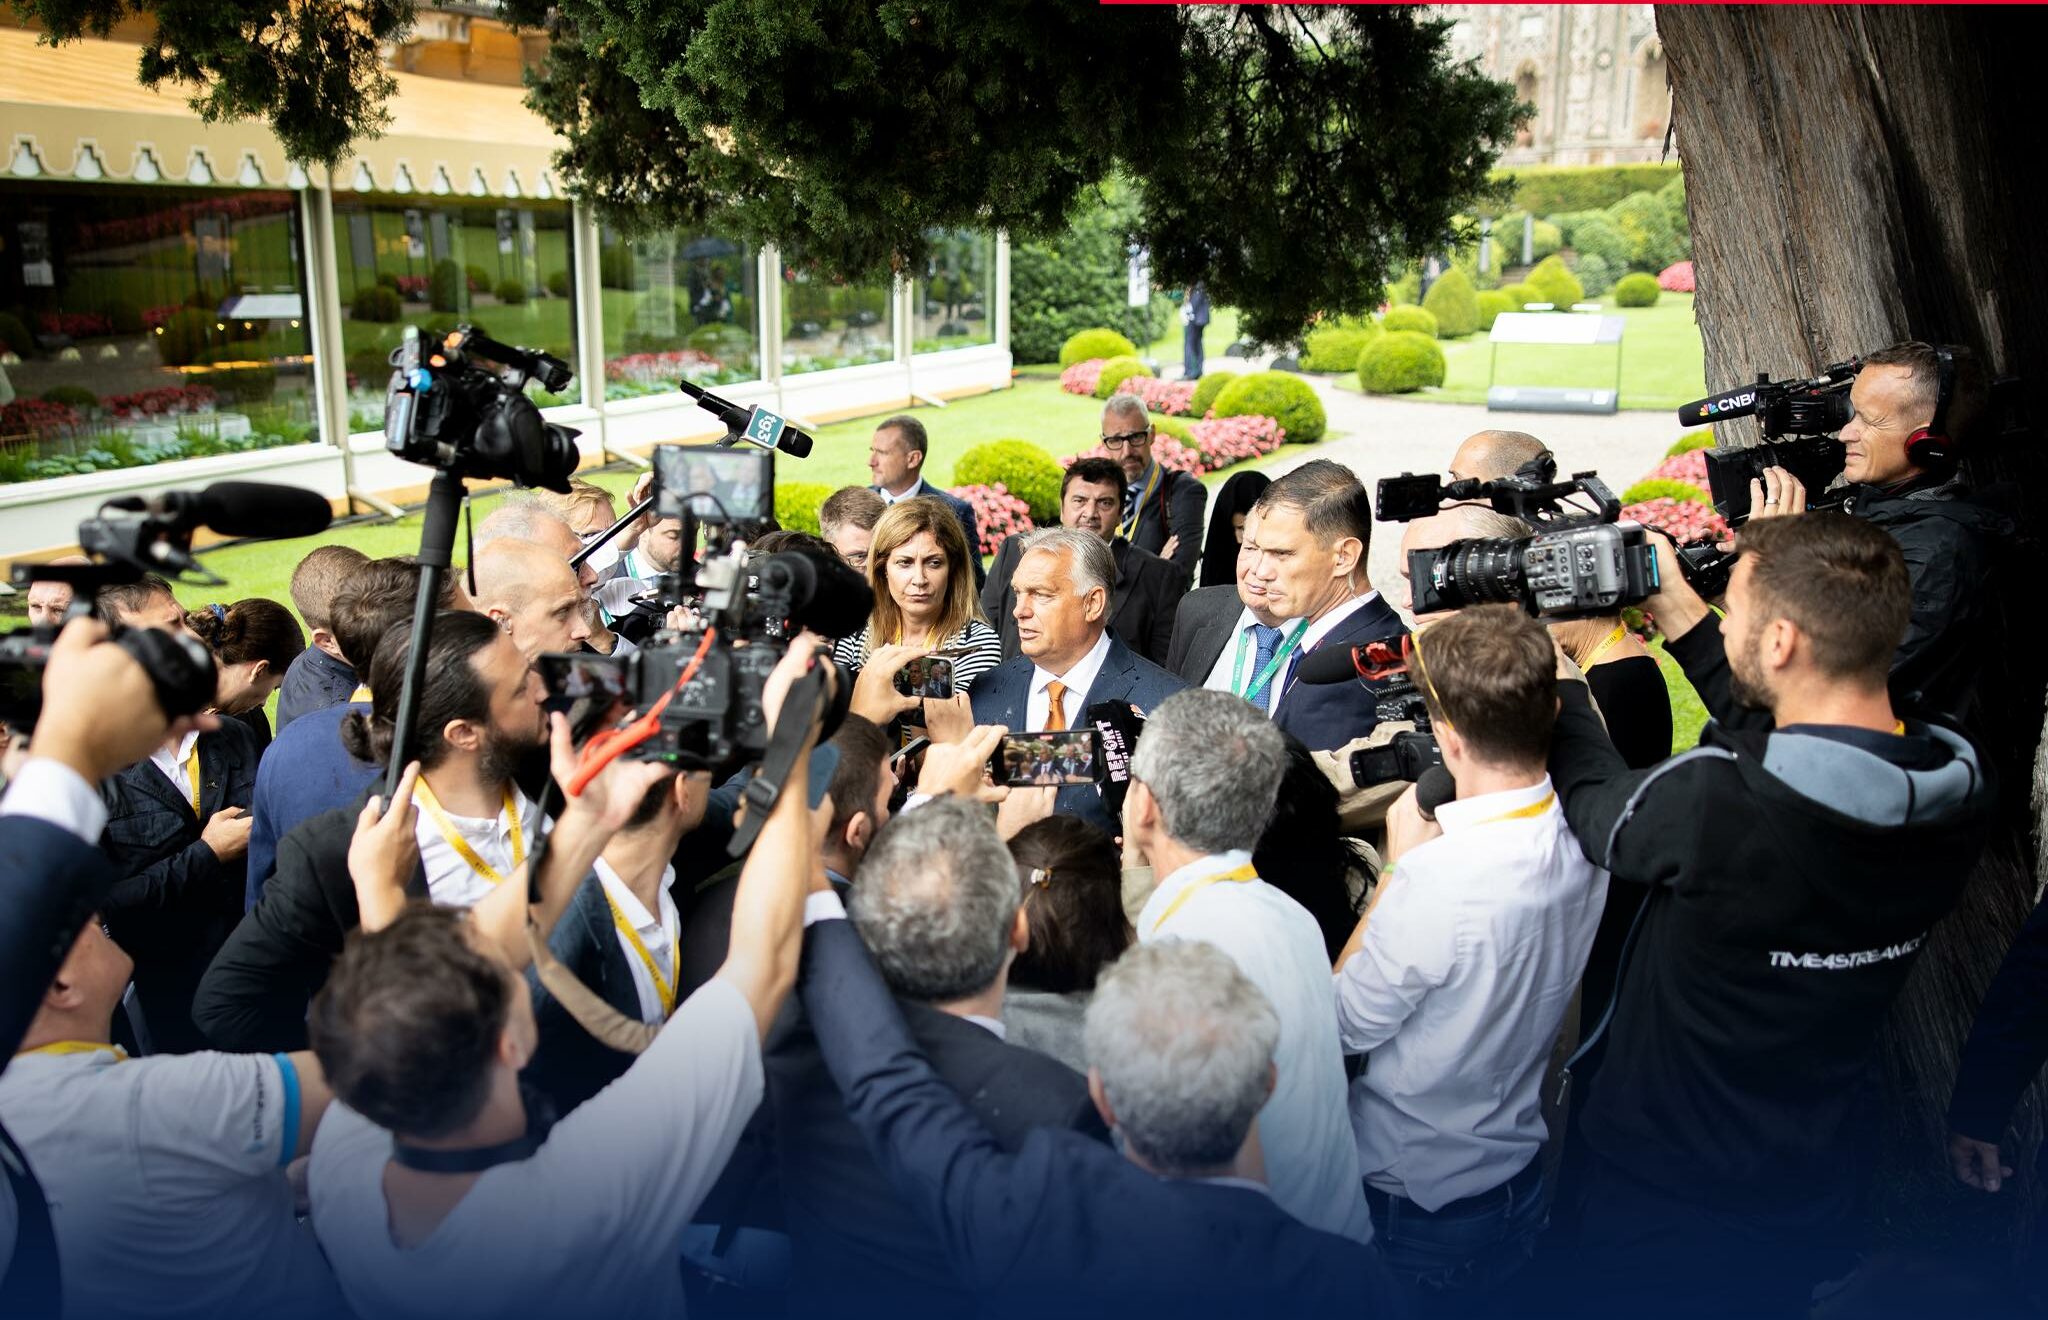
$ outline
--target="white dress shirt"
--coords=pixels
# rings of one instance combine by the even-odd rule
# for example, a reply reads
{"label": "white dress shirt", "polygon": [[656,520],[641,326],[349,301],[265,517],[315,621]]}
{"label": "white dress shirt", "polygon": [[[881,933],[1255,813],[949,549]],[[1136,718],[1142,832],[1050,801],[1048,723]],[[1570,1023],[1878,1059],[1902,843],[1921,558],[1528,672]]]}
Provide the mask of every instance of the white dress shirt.
{"label": "white dress shirt", "polygon": [[[1366,604],[1378,597],[1378,591],[1369,591],[1335,606],[1308,625],[1280,669],[1252,703],[1270,716],[1280,698],[1290,689],[1293,671],[1299,660]],[[1206,689],[1233,692],[1237,690],[1232,681],[1237,671],[1239,647],[1243,646],[1245,671],[1240,682],[1252,682],[1257,675],[1252,660],[1256,653],[1256,638],[1240,641],[1258,621],[1248,607],[1241,610],[1238,620],[1202,687]],[[1279,623],[1284,638],[1294,630],[1298,621],[1287,620]]]}
{"label": "white dress shirt", "polygon": [[1587,862],[1547,777],[1533,786],[1446,803],[1435,813],[1445,833],[1402,855],[1366,925],[1363,946],[1336,975],[1337,1016],[1346,1052],[1371,1054],[1365,1072],[1352,1084],[1351,1108],[1363,1172],[1371,1185],[1432,1210],[1502,1185],[1535,1158],[1547,1135],[1538,1094],[1561,1021],[1581,977],[1603,909],[1608,875]]}
{"label": "white dress shirt", "polygon": [[1211,882],[1214,877],[1249,864],[1249,852],[1235,851],[1202,858],[1163,878],[1140,913],[1136,934],[1142,943],[1171,937],[1209,942],[1227,954],[1272,1003],[1280,1022],[1276,1088],[1259,1115],[1259,1134],[1272,1196],[1282,1208],[1307,1225],[1363,1243],[1373,1238],[1346,1107],[1345,1084],[1334,1003],[1329,992],[1327,947],[1315,919],[1291,898],[1262,880]]}
{"label": "white dress shirt", "polygon": [[196,730],[186,733],[174,750],[160,746],[150,754],[149,760],[169,781],[185,802],[190,803],[195,799],[195,786],[188,762],[200,733]]}
{"label": "white dress shirt", "polygon": [[[431,901],[440,906],[469,908],[495,889],[497,883],[477,872],[459,852],[427,811],[418,811],[416,835]],[[512,845],[513,829],[510,815],[503,808],[495,817],[473,818],[448,812],[442,808],[455,833],[504,880],[516,870]],[[523,836],[519,855],[530,856],[532,839],[536,831],[537,806],[515,787],[511,788]]]}
{"label": "white dress shirt", "polygon": [[1087,727],[1084,708],[1086,695],[1093,685],[1108,654],[1110,643],[1109,633],[1105,630],[1090,650],[1063,675],[1054,674],[1035,664],[1028,697],[1025,729],[1018,732],[1047,730],[1050,726],[1050,698],[1047,689],[1049,684],[1056,681],[1063,684],[1062,706],[1067,729]]}
{"label": "white dress shirt", "polygon": [[[674,866],[665,867],[657,891],[657,911],[651,914],[610,865],[600,856],[593,868],[616,911],[633,929],[650,957],[655,961],[673,996],[676,984],[676,954],[680,933],[679,912],[670,889],[675,877]],[[631,972],[639,1000],[641,1021],[648,1023],[659,1023],[667,1015],[651,970],[624,931],[615,929],[615,934]]]}
{"label": "white dress shirt", "polygon": [[16,815],[34,818],[70,832],[87,844],[97,844],[105,828],[108,814],[107,806],[95,787],[75,770],[49,757],[30,757],[0,797],[0,815]]}
{"label": "white dress shirt", "polygon": [[887,506],[926,493],[926,483],[920,475],[902,494],[893,494],[884,487],[878,486],[873,488],[882,498]]}

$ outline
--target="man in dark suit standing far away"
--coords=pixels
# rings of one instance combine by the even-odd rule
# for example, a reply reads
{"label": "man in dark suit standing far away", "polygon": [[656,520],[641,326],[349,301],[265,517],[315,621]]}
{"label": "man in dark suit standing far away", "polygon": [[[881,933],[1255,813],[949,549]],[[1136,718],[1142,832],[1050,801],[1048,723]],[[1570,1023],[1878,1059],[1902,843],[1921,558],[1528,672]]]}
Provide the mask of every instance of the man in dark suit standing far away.
{"label": "man in dark suit standing far away", "polygon": [[1146,404],[1135,395],[1114,395],[1104,408],[1100,436],[1107,455],[1121,464],[1125,479],[1124,504],[1116,535],[1173,563],[1184,582],[1192,579],[1201,556],[1207,493],[1199,479],[1191,474],[1169,469],[1155,461],[1152,448],[1156,437]]}
{"label": "man in dark suit standing far away", "polygon": [[[976,725],[1003,725],[1015,733],[1088,728],[1088,709],[1098,702],[1124,702],[1148,712],[1187,683],[1138,656],[1106,629],[1114,564],[1109,547],[1094,533],[1062,528],[1041,529],[1025,539],[1012,583],[1021,654],[979,678],[969,695]],[[1104,804],[1098,784],[1082,784],[1060,788],[1054,811],[1079,817],[1112,835],[1119,833],[1117,822]]]}
{"label": "man in dark suit standing far away", "polygon": [[[1120,466],[1104,458],[1082,458],[1069,467],[1063,480],[1059,518],[1061,527],[1093,533],[1109,541],[1117,575],[1111,595],[1110,628],[1135,653],[1156,664],[1163,662],[1169,647],[1177,604],[1187,588],[1187,574],[1157,555],[1138,548],[1116,534],[1124,484]],[[1005,660],[1020,654],[1012,582],[1027,532],[1007,537],[997,551],[981,596],[984,612],[1001,634]]]}
{"label": "man in dark suit standing far away", "polygon": [[926,429],[917,418],[900,414],[879,424],[871,441],[869,465],[875,484],[871,487],[888,505],[919,496],[933,496],[949,506],[962,526],[978,586],[986,576],[974,509],[964,500],[930,484],[921,474],[929,443]]}
{"label": "man in dark suit standing far away", "polygon": [[[1087,1013],[1088,1090],[1097,1111],[1123,1138],[1124,1155],[1067,1127],[1039,1126],[1011,1150],[929,1062],[849,923],[832,917],[836,896],[815,894],[800,976],[804,1008],[847,1109],[900,1197],[911,1205],[985,1315],[1386,1315],[1384,1282],[1368,1249],[1294,1221],[1276,1206],[1263,1184],[1255,1118],[1274,1086],[1278,1021],[1269,1003],[1226,955],[1204,943],[1172,941],[1132,948],[1101,979]],[[890,831],[914,827],[930,832],[934,848],[914,850],[912,863],[928,873],[974,866],[943,841],[991,826],[974,803],[947,799],[915,808],[884,833],[877,851],[891,847]]]}
{"label": "man in dark suit standing far away", "polygon": [[1368,581],[1365,568],[1372,517],[1368,492],[1349,469],[1329,460],[1313,460],[1271,482],[1247,518],[1236,587],[1200,588],[1182,599],[1166,666],[1189,684],[1241,695],[1313,750],[1333,750],[1370,732],[1377,722],[1374,696],[1360,684],[1300,685],[1293,680],[1300,658],[1319,647],[1350,647],[1405,634],[1405,624]]}

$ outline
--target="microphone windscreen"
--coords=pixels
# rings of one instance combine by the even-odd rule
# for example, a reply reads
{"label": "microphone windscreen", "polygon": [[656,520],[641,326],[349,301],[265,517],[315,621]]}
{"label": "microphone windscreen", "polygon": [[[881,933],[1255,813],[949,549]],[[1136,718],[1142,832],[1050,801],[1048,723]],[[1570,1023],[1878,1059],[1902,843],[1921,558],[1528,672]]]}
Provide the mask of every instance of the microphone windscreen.
{"label": "microphone windscreen", "polygon": [[1356,662],[1356,648],[1349,646],[1317,648],[1303,656],[1295,670],[1294,677],[1296,682],[1323,685],[1340,683],[1359,678]]}
{"label": "microphone windscreen", "polygon": [[1442,765],[1432,765],[1425,770],[1417,781],[1417,804],[1425,818],[1434,820],[1436,810],[1445,803],[1455,799],[1457,790],[1454,779],[1448,770]]}
{"label": "microphone windscreen", "polygon": [[271,539],[313,535],[328,528],[334,516],[327,498],[313,491],[295,487],[257,482],[228,481],[210,485],[200,495],[197,513],[200,523],[223,536]]}
{"label": "microphone windscreen", "polygon": [[777,446],[779,450],[797,458],[807,457],[813,451],[813,438],[802,432],[791,429],[784,432]]}

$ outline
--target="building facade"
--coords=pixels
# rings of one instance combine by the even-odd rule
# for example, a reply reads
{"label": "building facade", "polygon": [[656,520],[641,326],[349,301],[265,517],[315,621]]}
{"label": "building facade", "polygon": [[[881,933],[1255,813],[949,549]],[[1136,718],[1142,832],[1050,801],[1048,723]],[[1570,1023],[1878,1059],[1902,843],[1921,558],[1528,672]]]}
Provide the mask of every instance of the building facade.
{"label": "building facade", "polygon": [[1656,35],[1652,4],[1571,5],[1445,5],[1433,10],[1451,21],[1452,58],[1475,61],[1485,73],[1514,85],[1519,97],[1537,109],[1502,159],[1503,166],[1615,164],[1662,160],[1670,109],[1670,92],[1662,47]]}

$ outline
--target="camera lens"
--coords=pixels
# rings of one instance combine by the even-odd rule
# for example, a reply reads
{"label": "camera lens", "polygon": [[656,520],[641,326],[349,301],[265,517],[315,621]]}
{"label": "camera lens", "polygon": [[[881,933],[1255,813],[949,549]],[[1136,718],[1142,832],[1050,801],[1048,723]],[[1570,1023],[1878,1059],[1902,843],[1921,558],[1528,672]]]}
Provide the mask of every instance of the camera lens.
{"label": "camera lens", "polygon": [[1528,542],[1503,538],[1484,538],[1454,542],[1441,550],[1433,568],[1432,584],[1446,609],[1475,604],[1519,601],[1523,566],[1522,550]]}

